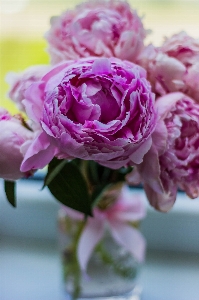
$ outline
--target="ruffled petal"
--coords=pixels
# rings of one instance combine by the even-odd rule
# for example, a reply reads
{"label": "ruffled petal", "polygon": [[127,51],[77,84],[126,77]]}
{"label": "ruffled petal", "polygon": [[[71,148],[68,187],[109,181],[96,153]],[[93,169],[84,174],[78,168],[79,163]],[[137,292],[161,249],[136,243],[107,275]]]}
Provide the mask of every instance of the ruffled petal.
{"label": "ruffled petal", "polygon": [[26,153],[22,163],[20,171],[24,172],[35,169],[41,169],[47,165],[52,159],[56,153],[56,148],[52,142],[50,137],[49,137],[44,133],[46,132],[42,132],[31,144]]}
{"label": "ruffled petal", "polygon": [[175,107],[176,102],[177,102],[182,99],[183,95],[183,93],[179,92],[174,92],[172,93],[168,93],[168,94],[157,99],[155,103],[155,106],[158,112],[158,116],[162,119],[164,119],[166,115],[170,112],[173,107]]}
{"label": "ruffled petal", "polygon": [[152,144],[152,140],[150,136],[144,143],[142,143],[140,147],[134,152],[130,155],[130,158],[132,162],[136,164],[140,164],[143,160],[143,156],[148,152]]}

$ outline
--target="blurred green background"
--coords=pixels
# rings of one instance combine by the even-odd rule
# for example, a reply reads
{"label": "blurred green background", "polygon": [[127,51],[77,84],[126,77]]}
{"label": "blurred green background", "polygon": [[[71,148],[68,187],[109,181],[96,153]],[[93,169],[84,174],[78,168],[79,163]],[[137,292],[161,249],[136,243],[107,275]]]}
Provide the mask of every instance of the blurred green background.
{"label": "blurred green background", "polygon": [[[8,109],[13,113],[17,112],[15,106],[7,97],[8,86],[5,81],[5,75],[10,71],[20,71],[34,64],[49,63],[49,57],[45,50],[47,45],[43,37],[44,33],[49,29],[50,16],[58,15],[65,10],[73,8],[82,1],[78,0],[42,0],[0,0],[0,105]],[[143,22],[146,29],[151,29],[152,33],[147,38],[146,43],[153,42],[157,47],[162,42],[164,37],[178,32],[184,30],[195,38],[199,38],[199,0],[175,0],[171,1],[161,0],[158,1],[144,0],[129,1],[133,9],[137,10],[139,16],[143,17]]]}

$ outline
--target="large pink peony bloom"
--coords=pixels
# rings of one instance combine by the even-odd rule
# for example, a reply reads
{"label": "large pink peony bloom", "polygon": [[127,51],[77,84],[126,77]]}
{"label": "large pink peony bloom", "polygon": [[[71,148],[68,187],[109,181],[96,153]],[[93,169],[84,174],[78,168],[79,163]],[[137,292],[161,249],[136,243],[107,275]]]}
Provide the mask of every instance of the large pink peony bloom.
{"label": "large pink peony bloom", "polygon": [[148,80],[151,82],[153,91],[159,96],[166,95],[167,93],[180,91],[195,99],[199,103],[199,87],[198,83],[199,73],[199,41],[191,37],[184,32],[180,32],[165,40],[165,41],[161,47],[157,48],[151,45],[150,45],[143,50],[139,57],[138,62],[141,65],[147,70],[148,76]]}
{"label": "large pink peony bloom", "polygon": [[39,80],[43,77],[43,75],[49,71],[50,67],[46,65],[39,65],[35,66],[32,66],[28,68],[22,72],[18,73],[14,72],[9,72],[6,77],[6,80],[10,87],[8,94],[8,95],[11,100],[17,104],[18,108],[22,111],[24,111],[24,106],[22,102],[24,100],[25,96],[25,92],[28,87],[33,83]]}
{"label": "large pink peony bloom", "polygon": [[12,117],[7,111],[0,107],[0,133],[1,131],[0,138],[0,177],[9,180],[15,180],[28,175],[21,172],[20,170],[20,166],[23,159],[23,153],[26,147],[26,145],[33,137],[33,133],[29,130],[24,127],[21,122],[20,117]]}
{"label": "large pink peony bloom", "polygon": [[[24,103],[29,116],[36,122],[41,123],[41,133],[28,150],[22,165],[22,171],[25,171],[36,168],[41,168],[51,160],[54,155],[60,158],[64,158],[68,159],[79,158],[85,160],[93,160],[105,166],[115,169],[119,168],[128,164],[141,163],[143,156],[149,149],[151,145],[151,136],[156,124],[156,114],[154,108],[154,96],[151,92],[150,85],[146,79],[145,70],[138,66],[132,63],[114,58],[91,58],[80,60],[72,63],[68,62],[58,65],[42,78],[42,81],[32,85],[26,92],[26,100]],[[34,109],[36,105],[39,109]]]}
{"label": "large pink peony bloom", "polygon": [[61,16],[52,18],[51,29],[46,33],[46,38],[49,43],[49,47],[48,50],[51,56],[52,62],[54,64],[64,60],[93,56],[116,57],[135,62],[136,58],[143,47],[143,41],[146,35],[142,22],[135,11],[131,9],[127,2],[119,0],[91,0],[79,5],[75,9],[64,12]]}
{"label": "large pink peony bloom", "polygon": [[[199,196],[199,104],[195,103],[194,100],[181,93],[171,93],[158,99],[156,103],[159,115],[159,122],[153,135],[153,145],[150,150],[145,156],[143,162],[140,166],[137,166],[137,170],[144,184],[144,187],[150,202],[155,208],[164,211],[168,211],[173,205],[176,199],[177,190],[178,188],[185,191],[190,198],[195,198]],[[136,172],[129,177],[129,181],[134,181],[139,180]]]}

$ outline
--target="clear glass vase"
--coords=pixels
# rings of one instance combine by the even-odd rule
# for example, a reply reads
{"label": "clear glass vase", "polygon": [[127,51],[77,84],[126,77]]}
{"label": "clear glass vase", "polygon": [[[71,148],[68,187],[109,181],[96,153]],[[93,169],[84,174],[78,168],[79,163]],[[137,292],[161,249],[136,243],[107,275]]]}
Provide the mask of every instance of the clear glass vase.
{"label": "clear glass vase", "polygon": [[138,277],[141,265],[125,248],[116,243],[109,230],[108,225],[105,231],[103,237],[96,246],[90,257],[87,267],[86,272],[81,271],[77,257],[78,240],[85,225],[86,220],[79,220],[69,217],[62,208],[59,213],[59,236],[61,256],[65,297],[66,300],[77,299],[118,299],[140,300],[141,288],[138,282]]}

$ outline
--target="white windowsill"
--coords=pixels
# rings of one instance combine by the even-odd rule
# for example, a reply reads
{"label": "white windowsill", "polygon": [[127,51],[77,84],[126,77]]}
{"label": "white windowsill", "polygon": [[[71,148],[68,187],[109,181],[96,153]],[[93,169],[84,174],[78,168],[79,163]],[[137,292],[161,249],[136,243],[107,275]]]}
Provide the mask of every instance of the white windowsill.
{"label": "white windowsill", "polygon": [[[27,180],[27,181],[22,180],[17,183],[17,208],[13,208],[6,200],[3,188],[3,181],[0,179],[0,236],[16,237],[23,238],[27,237],[31,238],[46,239],[55,241],[57,237],[57,212],[59,208],[59,204],[53,197],[47,189],[40,191],[43,182]],[[147,216],[143,221],[141,225],[141,229],[147,240],[148,245],[148,249],[191,252],[199,253],[199,236],[198,232],[199,224],[199,199],[193,200],[188,199],[183,193],[179,193],[178,198],[174,207],[169,213],[165,214],[157,212],[149,206]],[[142,191],[140,189],[140,194],[145,197]]]}
{"label": "white windowsill", "polygon": [[[49,241],[24,239],[6,238],[2,240],[2,245],[0,248],[0,300],[46,300],[66,300],[62,284],[61,268],[59,252],[55,244]],[[174,253],[162,251],[149,251],[145,263],[142,268],[139,282],[143,290],[141,300],[198,300],[199,290],[198,282],[199,274],[199,255],[188,255],[181,253]]]}
{"label": "white windowsill", "polygon": [[[46,299],[51,300],[65,300],[62,283],[59,251],[57,245],[57,227],[56,220],[59,207],[59,203],[54,200],[47,189],[40,193],[41,182],[33,181],[27,181],[24,186],[24,181],[18,182],[18,207],[15,209],[6,201],[3,189],[3,182],[0,181],[0,281],[0,300],[42,300]],[[198,284],[199,272],[199,237],[198,233],[199,223],[199,200],[193,202],[189,201],[180,193],[179,198],[173,210],[167,214],[162,214],[155,211],[149,207],[147,217],[142,224],[142,230],[148,242],[148,250],[146,260],[141,273],[140,283],[143,288],[142,300],[198,300],[199,290]]]}

